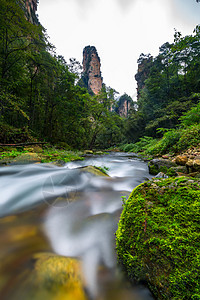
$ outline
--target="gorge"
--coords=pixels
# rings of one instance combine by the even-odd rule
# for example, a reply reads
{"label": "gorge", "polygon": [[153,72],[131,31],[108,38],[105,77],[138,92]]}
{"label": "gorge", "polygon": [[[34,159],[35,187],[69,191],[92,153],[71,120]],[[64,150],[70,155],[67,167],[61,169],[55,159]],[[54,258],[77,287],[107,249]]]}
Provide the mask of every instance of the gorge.
{"label": "gorge", "polygon": [[[73,58],[70,66],[62,55],[56,54],[55,48],[49,41],[46,31],[37,19],[37,1],[0,0],[0,186],[1,190],[0,213],[0,260],[0,299],[5,300],[25,299],[29,300],[58,299],[128,299],[150,300],[153,296],[143,284],[147,284],[157,300],[199,299],[199,210],[200,190],[199,186],[200,168],[200,25],[196,27],[191,35],[183,37],[180,32],[175,31],[174,42],[161,45],[158,56],[153,57],[149,54],[141,54],[138,61],[137,86],[137,102],[133,103],[131,98],[125,94],[119,98],[115,90],[104,83],[101,68],[100,50],[93,46],[85,46],[83,53],[83,75],[79,78],[79,63]],[[116,266],[115,235],[116,229],[118,262],[120,266]],[[120,269],[125,270],[131,284],[125,280]],[[69,27],[70,34],[74,26]]]}

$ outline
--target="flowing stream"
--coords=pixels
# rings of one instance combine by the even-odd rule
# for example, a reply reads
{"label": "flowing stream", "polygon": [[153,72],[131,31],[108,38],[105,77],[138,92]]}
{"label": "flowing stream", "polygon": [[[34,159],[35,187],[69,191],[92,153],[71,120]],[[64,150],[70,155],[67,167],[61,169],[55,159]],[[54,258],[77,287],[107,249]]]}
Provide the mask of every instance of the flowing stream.
{"label": "flowing stream", "polygon": [[[132,156],[122,153],[112,153],[107,155],[97,156],[88,156],[84,161],[70,162],[61,167],[49,164],[14,165],[0,168],[0,262],[0,299],[28,299],[27,293],[24,294],[24,290],[29,288],[26,282],[34,267],[34,254],[47,251],[65,257],[74,257],[80,259],[83,273],[86,298],[97,299],[118,299],[149,300],[153,298],[148,289],[143,286],[130,287],[123,278],[116,265],[115,236],[117,225],[122,209],[122,199],[128,198],[131,191],[138,185],[150,177],[147,164],[136,156]],[[99,176],[97,170],[87,166],[94,166],[106,169],[108,176]],[[29,291],[30,299],[46,299],[43,297],[31,296]]]}

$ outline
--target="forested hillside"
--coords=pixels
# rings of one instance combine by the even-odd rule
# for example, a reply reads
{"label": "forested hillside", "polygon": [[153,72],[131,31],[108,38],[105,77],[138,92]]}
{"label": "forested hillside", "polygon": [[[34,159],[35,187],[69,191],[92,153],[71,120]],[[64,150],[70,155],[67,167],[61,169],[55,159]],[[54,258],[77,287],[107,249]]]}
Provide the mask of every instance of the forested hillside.
{"label": "forested hillside", "polygon": [[[191,35],[183,37],[180,32],[175,31],[174,39],[174,43],[170,44],[167,42],[160,47],[158,56],[153,58],[150,54],[144,55],[142,53],[138,61],[139,67],[136,75],[136,79],[138,83],[138,94],[137,109],[130,114],[126,122],[126,135],[129,143],[136,143],[140,138],[140,142],[135,145],[129,145],[127,149],[135,151],[148,149],[151,154],[156,153],[163,153],[167,151],[179,151],[191,146],[196,146],[200,140],[200,108],[199,104],[200,96],[200,26],[197,26]],[[163,139],[159,139],[163,136]]]}
{"label": "forested hillside", "polygon": [[77,83],[76,66],[76,60],[71,59],[69,65],[62,56],[57,56],[54,51],[54,46],[49,43],[45,29],[40,25],[33,25],[25,19],[24,12],[15,0],[0,0],[0,118],[0,143],[13,143],[30,139],[35,139],[44,140],[53,144],[64,144],[72,148],[90,148],[96,146],[107,147],[113,144],[120,143],[122,136],[122,120],[117,114],[109,112],[108,108],[110,108],[114,100],[114,90],[104,85],[101,93],[96,96],[91,96],[85,88],[81,88]]}

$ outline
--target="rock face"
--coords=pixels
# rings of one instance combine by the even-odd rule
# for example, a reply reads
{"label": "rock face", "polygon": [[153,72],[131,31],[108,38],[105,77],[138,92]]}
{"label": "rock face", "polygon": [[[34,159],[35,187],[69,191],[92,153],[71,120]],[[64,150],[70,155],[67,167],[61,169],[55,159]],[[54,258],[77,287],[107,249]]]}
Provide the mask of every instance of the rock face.
{"label": "rock face", "polygon": [[131,105],[131,102],[129,100],[125,100],[123,101],[122,101],[118,109],[118,114],[122,117],[128,118],[126,117],[128,117],[128,113],[130,109]]}
{"label": "rock face", "polygon": [[125,204],[121,216],[117,233],[117,251],[119,263],[121,263],[131,281],[146,281],[153,292],[156,299],[198,299],[200,294],[199,285],[199,241],[200,237],[199,224],[200,213],[199,209],[200,199],[200,181],[183,177],[178,178],[160,179],[155,179],[140,185],[134,190]]}
{"label": "rock face", "polygon": [[39,23],[38,18],[36,14],[38,1],[36,0],[20,0],[20,4],[21,4],[23,11],[24,9],[26,19],[32,23],[33,24],[37,24]]}
{"label": "rock face", "polygon": [[93,46],[86,46],[83,51],[83,74],[82,79],[85,85],[88,89],[88,90],[96,95],[99,94],[102,88],[103,78],[102,79],[101,75],[100,66],[101,68],[100,60],[96,48]]}
{"label": "rock face", "polygon": [[139,99],[141,92],[145,85],[145,81],[148,77],[150,70],[150,68],[152,64],[152,56],[148,55],[144,56],[146,55],[142,54],[138,61],[138,71],[136,75],[135,74],[135,78],[137,82],[137,98]]}
{"label": "rock face", "polygon": [[117,104],[115,111],[122,117],[123,117],[127,118],[131,107],[132,105],[132,98],[125,93],[125,94],[120,97]]}

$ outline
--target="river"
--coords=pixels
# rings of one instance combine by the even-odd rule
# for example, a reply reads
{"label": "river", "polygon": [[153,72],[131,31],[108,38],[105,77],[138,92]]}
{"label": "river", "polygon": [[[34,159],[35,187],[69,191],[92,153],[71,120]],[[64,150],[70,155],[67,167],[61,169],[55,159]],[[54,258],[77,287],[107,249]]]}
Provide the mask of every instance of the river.
{"label": "river", "polygon": [[[149,300],[153,298],[149,290],[144,285],[131,286],[126,282],[116,264],[115,241],[115,234],[122,207],[122,202],[126,200],[133,188],[150,178],[147,164],[134,155],[119,153],[111,153],[106,155],[96,156],[89,156],[83,161],[70,162],[61,167],[49,164],[14,165],[0,168],[0,189],[1,193],[0,210],[0,257],[1,261],[0,270],[0,299],[38,299],[47,299],[27,292],[31,283],[25,284],[35,266],[33,257],[38,253],[54,253],[60,256],[78,258],[81,262],[81,266],[84,276],[84,289],[86,293],[86,298],[97,299],[118,299]],[[109,176],[99,176],[94,168],[87,166],[94,166],[103,168]],[[66,298],[52,296],[51,299],[72,299]]]}

